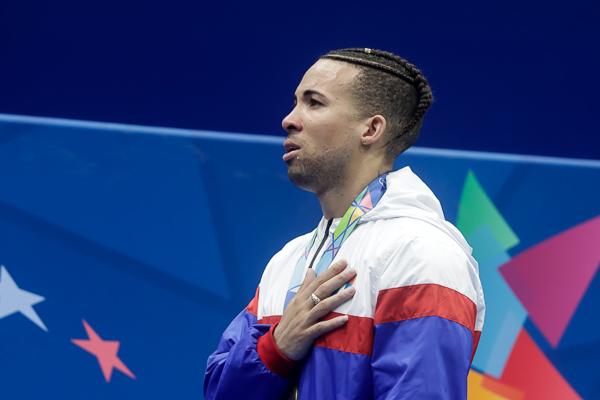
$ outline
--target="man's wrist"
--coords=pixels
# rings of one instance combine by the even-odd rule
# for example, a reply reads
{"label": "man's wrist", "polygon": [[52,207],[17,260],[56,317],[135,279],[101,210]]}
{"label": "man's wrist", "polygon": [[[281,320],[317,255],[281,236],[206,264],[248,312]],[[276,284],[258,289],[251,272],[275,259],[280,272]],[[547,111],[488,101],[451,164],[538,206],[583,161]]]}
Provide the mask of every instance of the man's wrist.
{"label": "man's wrist", "polygon": [[297,362],[288,358],[280,351],[275,342],[273,334],[277,324],[274,324],[265,335],[258,338],[257,345],[257,352],[261,360],[270,371],[281,376],[286,376],[292,371],[297,364]]}

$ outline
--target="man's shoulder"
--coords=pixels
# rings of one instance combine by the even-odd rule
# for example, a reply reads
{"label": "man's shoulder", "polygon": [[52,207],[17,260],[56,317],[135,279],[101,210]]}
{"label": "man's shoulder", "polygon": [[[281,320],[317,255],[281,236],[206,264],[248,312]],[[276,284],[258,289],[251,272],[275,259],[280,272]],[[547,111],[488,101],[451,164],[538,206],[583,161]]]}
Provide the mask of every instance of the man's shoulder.
{"label": "man's shoulder", "polygon": [[387,223],[387,233],[381,236],[381,250],[389,254],[388,260],[395,254],[411,255],[410,259],[424,261],[426,266],[433,267],[439,264],[446,266],[453,263],[463,265],[474,262],[471,256],[471,249],[461,235],[455,236],[458,231],[448,223],[449,229],[444,229],[444,226],[433,225],[423,220],[408,218],[398,218]]}
{"label": "man's shoulder", "polygon": [[388,281],[382,284],[384,288],[402,285],[408,285],[422,283],[437,283],[444,284],[445,280],[454,281],[458,276],[463,280],[470,280],[470,275],[477,270],[477,263],[471,256],[471,250],[462,237],[453,227],[440,224],[432,224],[424,220],[404,217],[380,221],[376,221],[366,224],[361,233],[357,230],[356,245],[356,254],[364,263],[372,263],[377,269],[376,276],[383,277]]}
{"label": "man's shoulder", "polygon": [[462,248],[442,223],[433,224],[424,220],[410,217],[398,217],[384,220],[372,221],[365,224],[358,232],[362,231],[363,235],[368,237],[378,244],[378,251],[383,252],[394,249],[404,245],[409,245],[416,240],[422,243],[435,248],[439,247],[450,248],[462,252]]}

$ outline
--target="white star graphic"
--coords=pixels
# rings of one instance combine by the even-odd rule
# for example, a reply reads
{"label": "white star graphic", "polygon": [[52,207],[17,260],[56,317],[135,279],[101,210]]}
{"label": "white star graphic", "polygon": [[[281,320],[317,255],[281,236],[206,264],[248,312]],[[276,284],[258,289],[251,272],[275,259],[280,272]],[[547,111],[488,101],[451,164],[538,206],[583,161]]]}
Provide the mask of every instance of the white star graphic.
{"label": "white star graphic", "polygon": [[43,330],[49,331],[35,311],[32,306],[45,300],[45,298],[36,294],[20,289],[16,284],[4,266],[0,266],[0,319],[10,315],[16,312],[20,312]]}

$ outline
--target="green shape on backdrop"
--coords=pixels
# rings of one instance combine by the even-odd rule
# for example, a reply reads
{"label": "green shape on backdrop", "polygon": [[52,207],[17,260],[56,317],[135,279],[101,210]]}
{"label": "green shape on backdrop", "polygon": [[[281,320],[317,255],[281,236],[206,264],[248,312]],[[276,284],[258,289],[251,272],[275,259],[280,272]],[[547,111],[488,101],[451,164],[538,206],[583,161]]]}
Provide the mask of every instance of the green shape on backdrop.
{"label": "green shape on backdrop", "polygon": [[467,174],[461,195],[458,212],[457,223],[457,227],[466,238],[483,225],[488,225],[488,226],[504,250],[508,250],[519,243],[519,239],[495,206],[477,179],[472,170],[468,170]]}

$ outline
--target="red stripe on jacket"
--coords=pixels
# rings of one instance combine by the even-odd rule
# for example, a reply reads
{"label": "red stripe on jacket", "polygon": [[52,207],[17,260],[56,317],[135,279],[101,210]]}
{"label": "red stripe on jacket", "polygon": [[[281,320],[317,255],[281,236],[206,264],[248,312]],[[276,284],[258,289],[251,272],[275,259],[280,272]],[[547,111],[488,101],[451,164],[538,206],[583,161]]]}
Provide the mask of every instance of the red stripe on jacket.
{"label": "red stripe on jacket", "polygon": [[[372,355],[374,338],[373,326],[378,324],[401,321],[430,316],[436,316],[459,323],[469,329],[473,335],[473,355],[481,332],[474,332],[477,309],[475,304],[466,296],[452,289],[436,284],[422,284],[384,290],[379,293],[374,318],[360,317],[350,315],[347,324],[316,339],[315,346],[368,356]],[[281,320],[281,315],[264,317],[257,322],[260,324],[275,324]],[[331,312],[321,320],[329,320],[344,314]]]}
{"label": "red stripe on jacket", "polygon": [[[317,338],[315,341],[315,346],[327,348],[352,353],[372,356],[374,338],[373,323],[373,318],[360,317],[349,315],[348,320],[343,326]],[[331,312],[321,320],[329,320],[344,314]]]}
{"label": "red stripe on jacket", "polygon": [[420,284],[383,290],[379,292],[374,319],[374,325],[391,322],[395,322],[430,316],[435,316],[450,320],[465,326],[473,335],[477,314],[477,307],[468,297],[457,291],[437,284]]}
{"label": "red stripe on jacket", "polygon": [[258,286],[256,291],[255,296],[250,302],[246,308],[246,311],[255,316],[257,316],[258,308],[258,303],[260,287],[259,288]]}
{"label": "red stripe on jacket", "polygon": [[[368,355],[372,354],[374,335],[372,327],[372,318],[358,317],[350,315],[345,325],[333,331],[327,333],[316,339],[314,345],[321,347],[359,354]],[[282,316],[267,316],[258,321],[259,324],[275,324],[280,322]],[[329,320],[344,314],[331,312],[320,320]]]}
{"label": "red stripe on jacket", "polygon": [[280,315],[277,315],[273,316],[268,316],[264,317],[256,322],[259,324],[274,324],[278,323],[281,319],[282,316]]}

